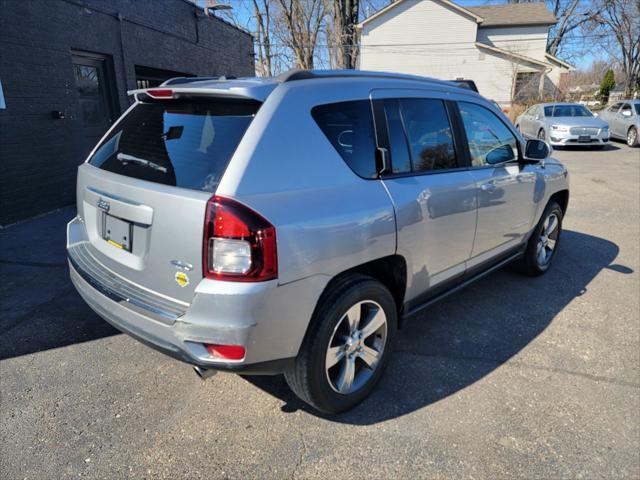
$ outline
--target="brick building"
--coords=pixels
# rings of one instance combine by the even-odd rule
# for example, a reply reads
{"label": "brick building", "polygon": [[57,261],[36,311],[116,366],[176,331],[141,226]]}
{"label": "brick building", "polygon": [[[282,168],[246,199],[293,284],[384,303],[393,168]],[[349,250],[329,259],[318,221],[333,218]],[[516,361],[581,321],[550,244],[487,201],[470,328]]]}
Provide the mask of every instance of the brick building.
{"label": "brick building", "polygon": [[186,0],[0,0],[0,75],[5,109],[0,98],[0,227],[74,202],[76,168],[108,128],[130,104],[126,90],[157,85],[166,79],[177,76],[245,76],[254,74],[253,39],[249,34],[218,18],[205,15],[203,9]]}

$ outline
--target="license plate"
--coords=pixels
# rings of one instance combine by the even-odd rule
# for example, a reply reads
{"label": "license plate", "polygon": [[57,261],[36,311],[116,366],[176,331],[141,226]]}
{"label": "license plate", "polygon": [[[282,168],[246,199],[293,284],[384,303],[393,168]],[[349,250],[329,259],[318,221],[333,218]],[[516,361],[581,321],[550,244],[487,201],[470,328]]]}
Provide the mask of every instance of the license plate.
{"label": "license plate", "polygon": [[591,136],[587,135],[581,135],[578,137],[578,141],[581,142],[591,142]]}
{"label": "license plate", "polygon": [[103,239],[113,246],[120,249],[131,252],[132,250],[132,243],[133,227],[132,223],[118,218],[103,212],[102,233]]}

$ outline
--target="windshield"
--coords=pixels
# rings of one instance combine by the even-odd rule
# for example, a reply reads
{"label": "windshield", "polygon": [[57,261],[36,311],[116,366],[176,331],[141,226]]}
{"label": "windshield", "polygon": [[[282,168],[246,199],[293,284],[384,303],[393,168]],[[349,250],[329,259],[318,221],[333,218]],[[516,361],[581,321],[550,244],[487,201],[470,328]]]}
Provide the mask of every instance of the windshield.
{"label": "windshield", "polygon": [[544,109],[545,117],[592,117],[593,115],[587,108],[581,105],[554,105],[550,106],[545,106]]}
{"label": "windshield", "polygon": [[103,141],[89,161],[90,165],[115,173],[157,183],[205,191],[214,191],[238,145],[259,107],[259,102],[245,100],[213,99],[141,103],[122,119]]}

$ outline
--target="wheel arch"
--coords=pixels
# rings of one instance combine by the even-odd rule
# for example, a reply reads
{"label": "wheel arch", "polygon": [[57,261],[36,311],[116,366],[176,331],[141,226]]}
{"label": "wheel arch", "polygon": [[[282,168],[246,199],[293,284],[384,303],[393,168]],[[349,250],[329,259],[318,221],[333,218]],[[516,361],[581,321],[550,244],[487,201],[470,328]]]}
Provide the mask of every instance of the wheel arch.
{"label": "wheel arch", "polygon": [[406,261],[403,256],[396,254],[380,258],[355,266],[343,271],[336,275],[328,282],[320,296],[316,305],[316,309],[323,300],[329,290],[344,282],[353,275],[357,274],[372,278],[383,284],[391,293],[395,302],[398,315],[398,327],[402,327],[402,308],[406,291],[407,277],[407,266]]}
{"label": "wheel arch", "polygon": [[547,204],[552,201],[554,201],[559,204],[561,208],[564,215],[567,211],[569,199],[569,189],[564,189],[559,191],[558,191],[551,195]]}

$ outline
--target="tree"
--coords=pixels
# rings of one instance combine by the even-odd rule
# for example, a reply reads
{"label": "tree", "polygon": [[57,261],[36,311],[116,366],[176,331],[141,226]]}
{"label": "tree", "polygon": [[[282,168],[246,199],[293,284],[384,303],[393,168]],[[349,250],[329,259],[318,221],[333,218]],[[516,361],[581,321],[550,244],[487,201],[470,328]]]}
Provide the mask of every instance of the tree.
{"label": "tree", "polygon": [[256,66],[257,74],[261,76],[273,76],[272,60],[274,56],[271,43],[272,7],[272,0],[252,0],[256,25],[257,54],[256,61]]}
{"label": "tree", "polygon": [[357,65],[358,47],[358,35],[356,28],[359,16],[360,0],[331,0],[331,7],[333,15],[333,47],[330,53],[333,58],[333,63],[336,68],[354,69]]}
{"label": "tree", "polygon": [[598,94],[601,99],[605,102],[607,102],[611,91],[615,88],[616,85],[614,73],[612,69],[608,69],[602,80]]}
{"label": "tree", "polygon": [[[547,52],[554,56],[559,55],[565,46],[570,35],[579,31],[599,14],[598,6],[591,0],[547,0],[546,5],[551,10],[558,21],[550,30],[547,45]],[[507,0],[507,3],[534,3],[540,0]]]}
{"label": "tree", "polygon": [[592,22],[594,34],[600,33],[603,38],[611,37],[615,39],[614,44],[618,47],[620,55],[619,59],[625,79],[625,96],[631,96],[634,90],[640,88],[640,0],[597,0],[599,4],[598,14],[594,18]]}
{"label": "tree", "polygon": [[313,69],[317,43],[326,14],[324,0],[278,0],[280,10],[279,14],[282,21],[278,23],[278,34],[283,43],[291,50],[296,68]]}

